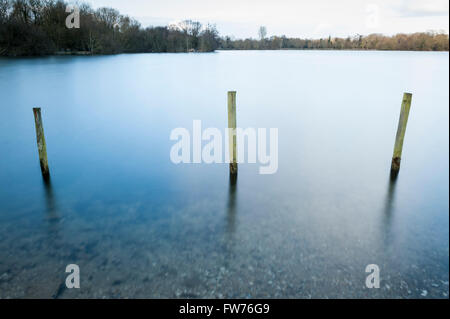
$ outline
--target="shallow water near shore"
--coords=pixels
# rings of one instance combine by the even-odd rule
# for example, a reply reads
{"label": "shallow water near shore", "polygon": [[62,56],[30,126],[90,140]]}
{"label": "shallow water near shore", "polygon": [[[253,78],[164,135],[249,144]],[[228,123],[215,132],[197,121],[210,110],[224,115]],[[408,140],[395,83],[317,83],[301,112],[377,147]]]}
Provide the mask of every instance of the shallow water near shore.
{"label": "shallow water near shore", "polygon": [[[0,298],[449,298],[449,59],[448,52],[278,51],[220,51],[209,54],[137,54],[87,57],[67,56],[23,59],[0,59]],[[237,90],[237,122],[239,127],[279,128],[278,173],[259,176],[259,164],[240,164],[237,182],[230,181],[227,164],[174,164],[170,161],[171,131],[179,126],[192,130],[193,120],[201,120],[203,128],[227,126],[227,94],[231,90]],[[392,182],[389,173],[403,92],[413,92],[412,105],[405,139],[400,175]],[[44,183],[40,173],[32,108],[41,107],[52,179]],[[81,289],[65,289],[66,265],[75,264],[80,266]],[[365,284],[368,264],[380,266],[381,289],[368,289]]]}

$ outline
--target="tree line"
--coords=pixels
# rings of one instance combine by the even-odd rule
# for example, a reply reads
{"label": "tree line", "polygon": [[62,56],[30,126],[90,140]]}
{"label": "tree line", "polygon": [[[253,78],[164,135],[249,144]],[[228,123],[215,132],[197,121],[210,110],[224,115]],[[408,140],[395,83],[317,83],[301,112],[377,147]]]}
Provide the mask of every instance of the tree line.
{"label": "tree line", "polygon": [[186,20],[174,25],[143,28],[138,21],[111,8],[100,8],[95,10],[87,4],[80,4],[79,11],[80,28],[67,28],[66,20],[70,13],[66,12],[68,4],[63,0],[0,0],[0,56],[25,56],[59,54],[103,54],[157,52],[211,52],[217,49],[252,50],[299,49],[345,49],[380,50],[411,50],[438,51],[449,50],[449,38],[447,34],[430,32],[409,34],[399,34],[391,37],[378,34],[341,38],[305,39],[274,36],[266,39],[267,31],[264,26],[259,29],[259,39],[251,39],[238,40],[227,37],[220,38],[215,26],[209,24],[205,26],[196,21]]}
{"label": "tree line", "polygon": [[266,50],[289,49],[313,49],[354,50],[394,50],[417,51],[449,51],[449,38],[448,34],[435,32],[428,32],[408,34],[397,34],[393,36],[387,36],[380,34],[371,34],[367,36],[358,35],[353,37],[341,38],[332,38],[331,36],[327,38],[315,39],[288,38],[284,36],[273,36],[265,39],[266,29],[262,27],[259,31],[260,39],[233,40],[229,36],[221,40],[221,49],[244,50]]}
{"label": "tree line", "polygon": [[101,8],[94,10],[87,4],[80,4],[79,9],[80,28],[67,28],[66,19],[71,14],[65,11],[68,5],[64,0],[0,0],[0,55],[13,56],[21,56],[44,55],[60,53],[108,54],[121,53],[156,52],[180,52],[193,51],[208,52],[216,50],[221,45],[217,29],[212,25],[203,26],[198,22],[188,20],[166,27],[151,27],[143,28],[138,21],[125,15],[121,15],[117,10],[110,8]]}

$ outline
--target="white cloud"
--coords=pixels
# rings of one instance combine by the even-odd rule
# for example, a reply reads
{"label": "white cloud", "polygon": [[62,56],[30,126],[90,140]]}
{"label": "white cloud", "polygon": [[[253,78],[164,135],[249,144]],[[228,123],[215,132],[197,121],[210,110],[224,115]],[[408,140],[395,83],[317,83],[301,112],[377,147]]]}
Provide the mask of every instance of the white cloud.
{"label": "white cloud", "polygon": [[[136,18],[145,26],[154,25],[166,25],[171,21],[190,19],[199,21],[204,24],[209,22],[217,25],[221,35],[233,35],[238,38],[257,37],[258,26],[263,25],[267,27],[269,36],[277,34],[282,35],[300,37],[313,37],[342,36],[373,33],[393,34],[402,32],[406,33],[433,30],[444,30],[448,33],[448,0],[342,0],[338,1],[332,0],[126,0],[87,0],[96,8],[100,6],[107,6],[117,8],[120,12]],[[368,24],[367,6],[375,6],[379,9],[376,24]]]}
{"label": "white cloud", "polygon": [[449,12],[449,5],[448,0],[431,0],[426,1],[420,0],[411,0],[407,1],[404,1],[398,6],[396,8],[397,13],[401,16],[406,17],[415,17],[438,16],[448,16]]}

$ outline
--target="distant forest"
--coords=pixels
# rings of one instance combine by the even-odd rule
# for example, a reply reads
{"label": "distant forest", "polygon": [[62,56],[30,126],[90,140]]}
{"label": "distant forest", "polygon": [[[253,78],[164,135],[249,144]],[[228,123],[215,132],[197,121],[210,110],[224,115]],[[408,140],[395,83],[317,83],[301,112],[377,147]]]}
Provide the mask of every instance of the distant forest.
{"label": "distant forest", "polygon": [[353,37],[341,38],[334,38],[330,37],[321,39],[308,39],[290,38],[274,36],[268,39],[264,38],[258,39],[232,40],[228,36],[221,40],[221,49],[249,50],[266,50],[289,49],[313,49],[352,50],[394,50],[417,51],[449,51],[449,36],[443,33],[427,32],[425,33],[399,34],[392,36],[386,36],[379,34],[373,34],[366,36],[358,35]]}
{"label": "distant forest", "polygon": [[303,39],[278,36],[266,37],[267,31],[263,26],[259,30],[259,39],[236,40],[229,37],[220,37],[215,26],[209,24],[205,26],[198,22],[186,20],[174,25],[144,28],[133,18],[120,14],[117,10],[110,8],[100,8],[95,10],[87,4],[79,5],[80,28],[66,28],[66,20],[70,13],[66,11],[68,3],[62,0],[0,0],[0,56],[27,56],[61,54],[104,54],[158,52],[211,52],[217,49],[248,50],[311,49],[401,50],[449,51],[449,38],[447,34],[429,32],[425,33],[401,34],[390,37],[377,34],[344,38]]}

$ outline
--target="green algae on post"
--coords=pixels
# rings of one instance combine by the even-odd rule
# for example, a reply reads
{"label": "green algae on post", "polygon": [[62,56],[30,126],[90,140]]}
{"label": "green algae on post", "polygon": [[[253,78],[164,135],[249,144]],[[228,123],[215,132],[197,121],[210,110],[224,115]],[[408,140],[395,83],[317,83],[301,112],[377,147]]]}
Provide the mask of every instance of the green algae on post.
{"label": "green algae on post", "polygon": [[236,175],[238,170],[237,159],[237,154],[236,121],[236,91],[228,91],[228,122],[229,138],[230,160],[230,175]]}
{"label": "green algae on post", "polygon": [[404,93],[401,109],[400,117],[398,127],[395,143],[393,156],[392,160],[391,171],[392,174],[398,174],[400,167],[401,158],[403,145],[407,124],[409,114],[411,105],[412,95],[411,93]]}
{"label": "green algae on post", "polygon": [[36,133],[37,143],[39,155],[40,165],[43,177],[46,179],[49,178],[49,170],[47,157],[46,144],[43,127],[41,113],[41,109],[39,108],[33,108],[33,113],[34,113]]}

